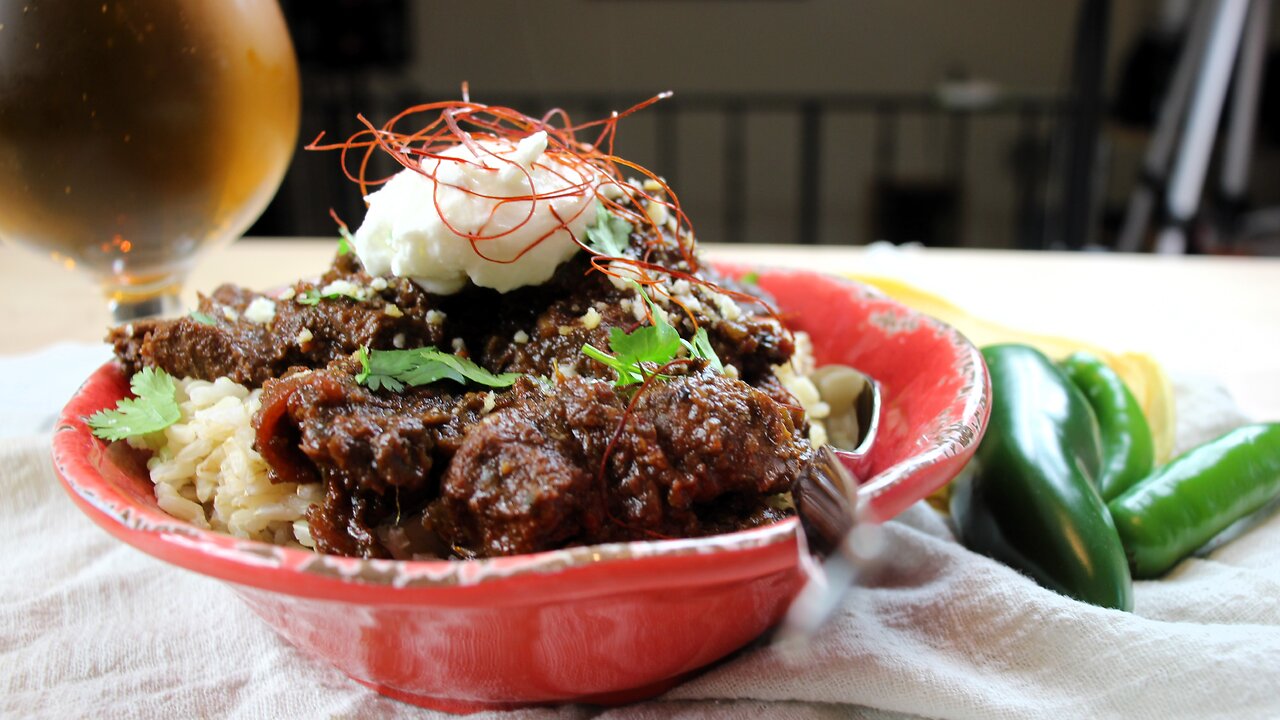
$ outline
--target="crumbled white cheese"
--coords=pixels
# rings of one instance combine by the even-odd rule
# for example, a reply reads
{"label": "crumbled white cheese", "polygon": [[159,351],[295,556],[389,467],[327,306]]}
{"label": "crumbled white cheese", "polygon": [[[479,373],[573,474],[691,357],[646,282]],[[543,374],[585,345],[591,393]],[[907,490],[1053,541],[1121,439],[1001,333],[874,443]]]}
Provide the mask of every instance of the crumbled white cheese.
{"label": "crumbled white cheese", "polygon": [[370,283],[369,287],[376,292],[380,292],[388,288],[388,283],[386,279],[382,277],[375,277]]}
{"label": "crumbled white cheese", "polygon": [[279,294],[278,299],[283,300],[289,300],[294,298],[296,294],[296,290],[292,287],[288,287]]}
{"label": "crumbled white cheese", "polygon": [[392,342],[393,346],[398,349],[404,349],[406,341],[406,337],[404,333],[398,333],[393,337]]}
{"label": "crumbled white cheese", "polygon": [[708,290],[709,299],[714,303],[719,314],[724,320],[734,321],[742,318],[742,310],[734,300],[726,295],[712,290]]}
{"label": "crumbled white cheese", "polygon": [[581,318],[581,323],[586,329],[591,330],[598,328],[602,320],[601,314],[593,307],[590,307]]}
{"label": "crumbled white cheese", "polygon": [[432,309],[427,311],[425,318],[428,324],[437,326],[442,325],[446,318],[446,314],[434,309]]}
{"label": "crumbled white cheese", "polygon": [[223,306],[222,311],[223,316],[228,320],[233,322],[237,320],[239,316],[237,312],[231,307]]}
{"label": "crumbled white cheese", "polygon": [[305,327],[301,329],[296,337],[296,341],[299,346],[304,346],[314,338],[313,333],[307,328]]}
{"label": "crumbled white cheese", "polygon": [[702,312],[704,308],[703,304],[697,298],[692,295],[685,295],[681,296],[676,296],[676,299],[689,311],[696,314]]}
{"label": "crumbled white cheese", "polygon": [[275,316],[276,312],[276,304],[271,300],[264,297],[257,297],[247,307],[243,316],[251,322],[264,325],[271,323]]}
{"label": "crumbled white cheese", "polygon": [[367,289],[362,286],[345,279],[338,279],[326,285],[319,291],[322,296],[335,295],[340,295],[359,300],[363,300],[367,298]]}
{"label": "crumbled white cheese", "polygon": [[487,414],[495,408],[496,404],[496,394],[492,391],[490,391],[485,394],[483,404],[481,410],[481,414]]}
{"label": "crumbled white cheese", "polygon": [[573,328],[570,326],[566,326],[562,325],[558,327],[558,332],[560,336],[568,336],[573,332]]}
{"label": "crumbled white cheese", "polygon": [[608,264],[608,271],[607,276],[614,287],[620,290],[626,290],[634,288],[635,282],[646,279],[645,273],[640,269],[629,263],[613,261]]}
{"label": "crumbled white cheese", "polygon": [[461,337],[455,338],[451,341],[451,346],[455,354],[464,352],[466,348],[465,342]]}
{"label": "crumbled white cheese", "polygon": [[646,214],[654,224],[660,226],[666,223],[668,216],[668,211],[665,205],[660,203],[650,201],[645,208]]}
{"label": "crumbled white cheese", "polygon": [[393,303],[388,303],[384,308],[384,314],[394,318],[399,318],[404,316],[403,311],[398,306]]}
{"label": "crumbled white cheese", "polygon": [[526,331],[522,330],[518,330],[513,336],[513,341],[518,344],[524,344],[529,343],[530,337]]}
{"label": "crumbled white cheese", "polygon": [[622,197],[626,192],[623,186],[615,182],[609,181],[601,185],[599,189],[599,195],[606,199],[613,200],[617,200]]}

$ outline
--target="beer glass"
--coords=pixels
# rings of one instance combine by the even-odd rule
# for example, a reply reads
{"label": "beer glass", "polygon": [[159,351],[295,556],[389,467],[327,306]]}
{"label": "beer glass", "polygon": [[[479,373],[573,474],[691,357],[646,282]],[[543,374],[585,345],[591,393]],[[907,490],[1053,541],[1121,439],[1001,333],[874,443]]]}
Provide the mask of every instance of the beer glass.
{"label": "beer glass", "polygon": [[100,282],[116,322],[180,310],[180,288],[198,253],[235,239],[260,215],[278,187],[296,145],[299,116],[298,70],[286,24],[275,0],[0,0],[0,239],[42,250],[64,265],[81,269]]}

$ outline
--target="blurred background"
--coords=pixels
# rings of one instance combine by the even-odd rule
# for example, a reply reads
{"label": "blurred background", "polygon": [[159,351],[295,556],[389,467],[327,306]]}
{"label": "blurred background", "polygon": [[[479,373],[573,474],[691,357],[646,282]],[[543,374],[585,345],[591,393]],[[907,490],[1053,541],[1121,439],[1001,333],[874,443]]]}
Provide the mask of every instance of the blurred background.
{"label": "blurred background", "polygon": [[[1242,31],[1221,16],[1232,0],[1159,0],[1028,2],[1017,0],[502,0],[488,2],[385,0],[282,1],[303,72],[302,144],[324,131],[334,141],[358,130],[357,112],[379,124],[408,105],[458,97],[465,80],[475,102],[509,105],[533,116],[559,106],[578,121],[598,118],[670,89],[675,96],[621,122],[617,150],[669,179],[703,240],[721,242],[863,244],[877,240],[957,247],[1172,251],[1280,255],[1271,206],[1280,206],[1280,66],[1270,44],[1277,20],[1267,0],[1253,0]],[[355,228],[364,214],[358,190],[341,175],[336,153],[299,152],[277,197],[250,235],[334,235],[330,207]],[[1207,131],[1209,164],[1192,213],[1163,207],[1164,190],[1188,142],[1181,119],[1210,104],[1222,120]],[[1184,55],[1194,90],[1216,51],[1237,81],[1222,94],[1185,92],[1183,105],[1160,113]],[[1235,134],[1247,140],[1235,183],[1220,182],[1233,109],[1251,121]],[[1146,161],[1162,119],[1171,147],[1163,162]],[[1157,236],[1161,226],[1177,226],[1186,242],[1162,247]],[[1243,50],[1253,46],[1258,72],[1241,73]],[[1154,198],[1145,221],[1135,196]],[[1243,73],[1254,92],[1240,90]]]}

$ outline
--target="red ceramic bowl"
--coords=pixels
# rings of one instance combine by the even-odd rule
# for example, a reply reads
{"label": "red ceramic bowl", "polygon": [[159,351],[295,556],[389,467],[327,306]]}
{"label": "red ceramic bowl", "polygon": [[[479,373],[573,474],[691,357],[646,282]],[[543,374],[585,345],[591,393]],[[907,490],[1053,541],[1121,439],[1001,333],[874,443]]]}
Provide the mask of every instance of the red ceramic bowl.
{"label": "red ceramic bowl", "polygon": [[[123,541],[178,566],[227,581],[253,611],[291,643],[381,693],[424,706],[455,711],[569,701],[620,703],[655,694],[752,640],[781,618],[804,581],[806,546],[796,519],[735,533],[700,539],[622,543],[475,561],[393,561],[340,558],[242,540],[191,526],[160,511],[145,471],[133,455],[92,436],[82,419],[128,395],[128,383],[114,363],[96,370],[64,410],[53,440],[53,464],[73,500],[88,516]],[[986,424],[989,385],[980,354],[956,330],[907,309],[862,286],[806,271],[761,271],[758,278],[789,325],[812,335],[818,362],[850,364],[879,381],[882,398],[879,433],[866,456],[849,460],[856,477],[863,480],[859,499],[875,518],[886,519],[950,480],[972,454]]]}

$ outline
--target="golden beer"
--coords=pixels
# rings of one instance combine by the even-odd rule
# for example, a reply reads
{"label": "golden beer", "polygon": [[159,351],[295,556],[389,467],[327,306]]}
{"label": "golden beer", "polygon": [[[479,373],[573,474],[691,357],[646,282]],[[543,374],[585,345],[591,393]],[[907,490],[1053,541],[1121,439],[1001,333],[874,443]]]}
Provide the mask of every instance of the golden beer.
{"label": "golden beer", "polygon": [[121,302],[175,289],[199,249],[236,238],[260,215],[277,188],[294,150],[298,130],[299,94],[296,60],[284,21],[275,0],[0,0],[0,238],[50,251],[65,264],[80,266],[102,279],[109,293]]}

